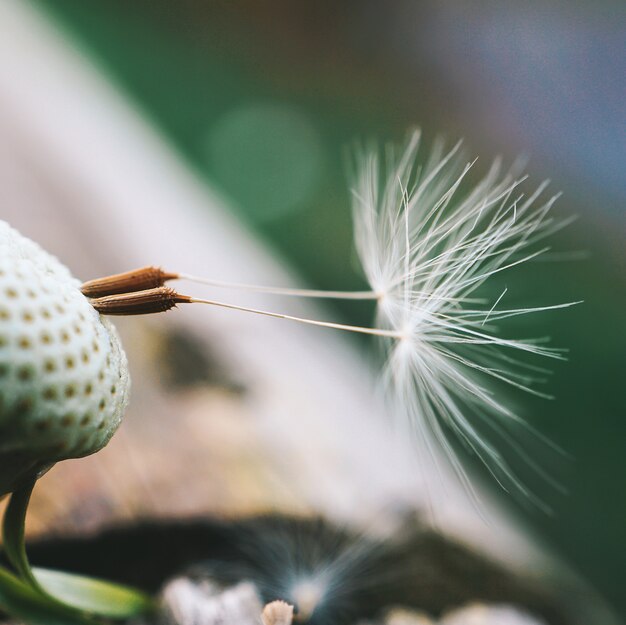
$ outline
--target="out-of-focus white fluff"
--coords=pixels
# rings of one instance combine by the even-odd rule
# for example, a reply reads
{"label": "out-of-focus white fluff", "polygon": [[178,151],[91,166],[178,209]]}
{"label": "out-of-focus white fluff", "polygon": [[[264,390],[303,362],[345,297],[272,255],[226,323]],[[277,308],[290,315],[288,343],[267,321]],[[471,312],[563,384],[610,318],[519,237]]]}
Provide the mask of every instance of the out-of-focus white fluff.
{"label": "out-of-focus white fluff", "polygon": [[514,316],[568,306],[572,303],[541,307],[498,308],[506,290],[494,302],[478,297],[477,290],[493,275],[537,257],[549,248],[535,245],[565,224],[549,213],[557,196],[541,199],[548,182],[544,182],[527,198],[520,190],[519,166],[505,172],[497,160],[485,176],[470,189],[464,180],[473,163],[464,164],[458,144],[446,153],[442,142],[436,142],[424,167],[415,165],[421,136],[415,131],[402,151],[390,148],[383,164],[375,151],[364,151],[358,156],[356,178],[353,193],[353,212],[356,248],[367,279],[378,297],[378,326],[396,331],[400,338],[382,339],[386,351],[385,382],[395,405],[430,446],[434,439],[446,452],[460,476],[469,484],[452,448],[448,435],[452,431],[468,449],[478,455],[502,486],[532,496],[501,455],[472,423],[472,416],[483,421],[507,440],[527,462],[534,463],[502,427],[503,422],[524,423],[488,386],[488,377],[542,396],[532,385],[537,369],[515,358],[515,351],[562,360],[563,351],[545,346],[544,340],[511,339],[499,336],[493,322]]}

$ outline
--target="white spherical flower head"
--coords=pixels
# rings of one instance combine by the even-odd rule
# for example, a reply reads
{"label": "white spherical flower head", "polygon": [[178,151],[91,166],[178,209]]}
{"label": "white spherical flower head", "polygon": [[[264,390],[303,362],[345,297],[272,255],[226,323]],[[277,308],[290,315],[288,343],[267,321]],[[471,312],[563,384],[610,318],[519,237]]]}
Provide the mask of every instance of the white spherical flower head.
{"label": "white spherical flower head", "polygon": [[119,426],[128,400],[129,380],[126,358],[114,327],[95,310],[80,290],[80,284],[59,261],[4,222],[0,222],[0,497],[15,490],[21,483],[38,476],[59,460],[88,456],[106,445]]}

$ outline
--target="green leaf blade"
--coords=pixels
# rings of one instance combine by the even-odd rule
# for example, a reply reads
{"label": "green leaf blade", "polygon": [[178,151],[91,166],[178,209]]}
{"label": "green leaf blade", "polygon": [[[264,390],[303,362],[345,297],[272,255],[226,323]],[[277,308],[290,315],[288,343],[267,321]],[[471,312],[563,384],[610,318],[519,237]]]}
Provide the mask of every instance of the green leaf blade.
{"label": "green leaf blade", "polygon": [[64,606],[42,594],[4,569],[0,567],[0,611],[4,612],[10,616],[31,625],[94,625],[94,621],[73,609]]}
{"label": "green leaf blade", "polygon": [[143,614],[154,609],[154,603],[148,596],[135,589],[131,589],[125,586],[89,577],[41,568],[35,567],[31,570],[40,587],[47,593],[60,602],[75,609],[111,618],[123,619]]}

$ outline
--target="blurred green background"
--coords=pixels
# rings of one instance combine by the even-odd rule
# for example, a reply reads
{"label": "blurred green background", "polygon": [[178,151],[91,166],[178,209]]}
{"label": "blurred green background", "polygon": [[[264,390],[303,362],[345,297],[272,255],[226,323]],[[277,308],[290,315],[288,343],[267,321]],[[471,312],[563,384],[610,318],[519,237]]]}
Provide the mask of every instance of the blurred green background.
{"label": "blurred green background", "polygon": [[[496,294],[513,281],[524,305],[586,300],[582,306],[519,322],[532,335],[548,327],[555,345],[570,347],[570,362],[556,367],[548,389],[556,395],[554,402],[517,397],[523,415],[573,456],[571,461],[539,458],[567,487],[570,494],[560,495],[538,480],[532,486],[554,509],[554,516],[523,512],[556,549],[621,611],[626,612],[626,497],[624,461],[626,446],[626,332],[624,328],[626,233],[625,121],[626,13],[623,3],[589,2],[520,3],[511,1],[483,3],[343,0],[339,2],[161,0],[39,0],[42,6],[168,138],[195,170],[221,192],[244,219],[301,272],[312,286],[334,289],[363,287],[352,252],[349,202],[344,165],[346,150],[356,139],[398,140],[412,126],[421,125],[428,141],[440,133],[454,141],[463,136],[470,156],[479,155],[478,174],[497,153],[510,159],[527,153],[532,179],[552,178],[552,189],[565,191],[555,210],[560,216],[579,215],[577,222],[555,238],[554,249],[585,253],[583,259],[532,264],[492,286]],[[370,311],[345,303],[336,309],[338,318],[367,324]]]}

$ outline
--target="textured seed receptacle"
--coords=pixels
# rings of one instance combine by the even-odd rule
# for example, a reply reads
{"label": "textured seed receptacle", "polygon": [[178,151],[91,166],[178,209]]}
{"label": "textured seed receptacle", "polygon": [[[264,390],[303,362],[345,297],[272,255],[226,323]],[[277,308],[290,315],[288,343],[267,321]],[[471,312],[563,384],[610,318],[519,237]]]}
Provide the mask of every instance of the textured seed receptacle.
{"label": "textured seed receptacle", "polygon": [[105,446],[120,424],[128,400],[129,382],[126,359],[114,327],[99,315],[80,291],[80,284],[58,260],[4,223],[0,221],[0,496],[12,491],[24,480],[43,471],[59,460],[90,455]]}

